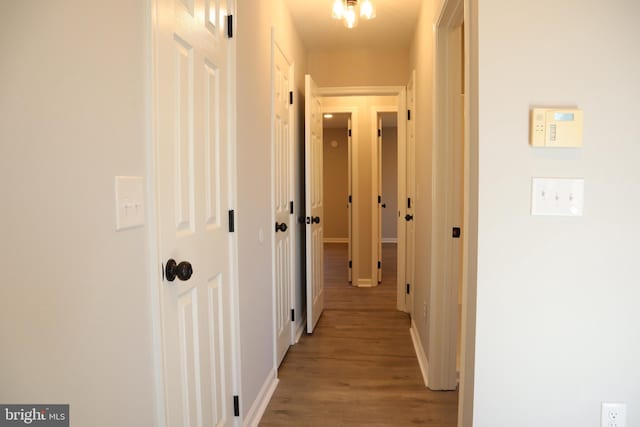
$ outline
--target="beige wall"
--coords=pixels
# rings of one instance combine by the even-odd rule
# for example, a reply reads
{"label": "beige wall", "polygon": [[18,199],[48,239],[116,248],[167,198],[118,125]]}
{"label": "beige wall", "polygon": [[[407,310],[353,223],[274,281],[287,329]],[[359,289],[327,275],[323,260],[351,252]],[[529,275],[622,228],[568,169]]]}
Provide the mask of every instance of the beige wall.
{"label": "beige wall", "polygon": [[150,127],[148,103],[149,47],[148,43],[150,12],[143,1],[117,0],[104,3],[69,0],[47,1],[25,0],[18,2],[0,2],[0,47],[3,57],[0,69],[0,159],[2,208],[0,214],[0,258],[3,266],[0,298],[0,403],[70,403],[72,425],[107,427],[120,425],[157,426],[150,288],[147,273],[148,249],[145,227],[115,233],[114,175],[146,176],[145,151]]}
{"label": "beige wall", "polygon": [[397,203],[398,185],[397,148],[398,150],[397,131],[396,127],[383,128],[382,141],[382,203],[386,204],[386,208],[382,208],[382,239],[397,239],[397,228],[398,208]]}
{"label": "beige wall", "polygon": [[[274,343],[272,289],[272,250],[271,239],[273,228],[271,221],[271,164],[270,159],[271,125],[271,32],[273,27],[276,39],[283,50],[295,64],[295,119],[296,133],[299,137],[294,156],[298,159],[296,173],[296,216],[300,214],[303,203],[300,185],[300,168],[303,164],[303,141],[300,137],[303,131],[302,121],[304,109],[304,77],[306,61],[305,52],[283,1],[242,0],[238,4],[237,53],[237,107],[238,221],[240,312],[242,383],[242,407],[245,415],[274,368]],[[303,286],[301,262],[299,255],[296,264],[295,286]],[[297,300],[296,313],[303,313],[302,300]],[[304,318],[296,315],[299,323]],[[302,241],[300,231],[297,240]]]}
{"label": "beige wall", "polygon": [[[640,421],[640,310],[640,264],[638,260],[640,200],[638,160],[640,156],[640,57],[638,53],[640,2],[626,0],[594,1],[569,0],[561,3],[551,0],[511,3],[495,0],[482,0],[479,11],[479,189],[479,225],[476,369],[474,427],[503,426],[535,427],[543,425],[597,426],[602,400],[628,403],[628,427]],[[533,149],[528,145],[529,107],[539,105],[576,105],[584,110],[584,146],[577,149]],[[529,214],[531,177],[585,177],[585,216],[578,218],[534,217]]]}
{"label": "beige wall", "polygon": [[436,5],[431,2],[423,2],[416,34],[411,49],[411,69],[415,69],[416,73],[415,87],[416,101],[415,111],[412,112],[412,118],[415,122],[416,146],[415,160],[416,166],[416,195],[414,215],[415,219],[415,268],[412,318],[423,347],[428,359],[430,353],[428,320],[425,316],[424,304],[427,304],[427,316],[430,312],[431,268],[432,178],[432,174],[433,92],[433,28],[435,9]]}
{"label": "beige wall", "polygon": [[360,50],[316,51],[308,53],[308,70],[315,80],[319,87],[346,86],[404,86],[407,82],[409,71],[409,51],[401,49],[391,49],[387,50],[375,49],[364,49]]}
{"label": "beige wall", "polygon": [[[323,170],[324,188],[324,235],[326,240],[338,239],[347,241],[348,235],[348,128],[342,129],[325,128],[323,132],[324,146]],[[335,148],[330,145],[334,140],[339,144]]]}
{"label": "beige wall", "polygon": [[374,197],[372,183],[372,156],[377,144],[377,122],[373,108],[378,107],[392,108],[397,106],[397,96],[352,96],[348,97],[323,97],[323,110],[330,111],[336,107],[353,108],[356,112],[352,115],[353,137],[353,154],[357,172],[353,173],[353,186],[357,186],[357,190],[354,190],[354,215],[358,215],[353,222],[358,231],[359,238],[357,243],[359,247],[359,252],[353,254],[354,267],[353,272],[355,280],[363,282],[372,280],[374,269],[371,261],[372,231],[372,202]]}

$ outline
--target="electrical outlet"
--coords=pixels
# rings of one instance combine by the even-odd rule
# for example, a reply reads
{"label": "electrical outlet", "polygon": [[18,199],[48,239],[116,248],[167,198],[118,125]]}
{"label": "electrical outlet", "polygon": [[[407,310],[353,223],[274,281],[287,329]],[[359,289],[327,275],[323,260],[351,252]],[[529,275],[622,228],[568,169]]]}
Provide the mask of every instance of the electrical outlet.
{"label": "electrical outlet", "polygon": [[626,404],[622,403],[610,403],[602,402],[601,423],[601,427],[626,427]]}

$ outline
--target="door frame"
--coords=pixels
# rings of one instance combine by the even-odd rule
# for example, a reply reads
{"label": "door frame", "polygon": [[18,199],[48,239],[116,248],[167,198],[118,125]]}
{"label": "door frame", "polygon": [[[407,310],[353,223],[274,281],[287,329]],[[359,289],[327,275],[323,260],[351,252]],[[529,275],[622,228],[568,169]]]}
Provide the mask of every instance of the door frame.
{"label": "door frame", "polygon": [[[147,248],[146,264],[151,310],[154,387],[154,398],[156,405],[156,420],[159,427],[167,427],[166,382],[163,343],[162,309],[163,261],[160,251],[158,199],[159,151],[159,140],[157,132],[159,87],[160,83],[157,78],[157,37],[156,30],[159,25],[158,0],[146,1],[145,11],[147,16],[145,32],[145,45],[147,68],[146,80],[145,159],[145,188],[146,218],[145,237]],[[229,233],[231,266],[229,280],[231,299],[231,354],[232,388],[229,392],[229,396],[240,395],[241,383],[240,325],[239,311],[238,266],[238,246],[236,233]],[[229,169],[229,206],[234,208],[237,204],[236,129],[236,38],[228,39],[228,106],[227,123],[229,144],[227,161]],[[236,8],[235,0],[228,0],[228,15],[235,14]],[[232,417],[235,426],[243,423],[242,409],[239,417]]]}
{"label": "door frame", "polygon": [[[448,130],[447,86],[449,41],[449,32],[464,22],[464,82],[465,88],[464,111],[464,203],[462,265],[463,270],[462,279],[461,353],[458,416],[458,427],[471,427],[473,423],[473,414],[475,359],[476,303],[477,289],[478,209],[478,144],[479,136],[478,117],[478,6],[476,0],[444,0],[436,14],[434,29],[434,150],[446,148],[446,139],[442,139]],[[455,365],[457,332],[456,321],[452,321],[445,311],[457,303],[457,298],[444,290],[441,283],[432,282],[432,290],[444,298],[432,300],[436,302],[444,301],[440,308],[434,303],[432,315],[439,323],[434,324],[435,335],[442,334],[438,339],[445,341],[442,346],[436,348],[443,350],[430,363],[430,367],[443,369],[439,363],[444,357],[449,367],[449,376],[452,364],[455,373]],[[436,192],[440,181],[435,181],[437,172],[434,168],[434,191]],[[441,223],[434,216],[434,226]],[[434,152],[434,163],[440,158]],[[432,255],[437,247],[432,246]]]}
{"label": "door frame", "polygon": [[[379,184],[382,178],[380,164],[381,160],[377,145],[378,139],[378,118],[381,113],[396,113],[398,116],[398,126],[400,123],[399,111],[398,107],[375,106],[371,106],[371,123],[372,127],[371,131],[372,141],[376,141],[376,144],[372,144],[371,158],[372,181],[371,180],[372,189],[378,188],[378,194],[372,194],[372,237],[371,250],[372,256],[371,261],[374,266],[378,261],[382,262],[382,254],[380,248],[382,238],[381,221],[381,207],[379,207],[378,196],[382,194],[382,189]],[[382,271],[383,265],[380,269],[376,270],[379,278],[382,279]],[[397,174],[400,175],[399,169]],[[398,141],[399,144],[399,137],[397,137]],[[398,232],[397,236],[399,240]]]}
{"label": "door frame", "polygon": [[[397,96],[398,102],[397,108],[399,112],[406,111],[406,86],[350,86],[346,87],[330,87],[318,88],[319,96],[328,97],[365,96]],[[406,149],[405,151],[406,140],[407,118],[403,114],[398,116],[398,147],[399,165],[404,165],[407,163],[405,158],[400,159],[401,155],[406,156]],[[406,199],[406,167],[402,166],[402,169],[398,168],[398,180],[399,184],[398,199],[398,206],[401,216],[405,215],[406,205],[400,201]],[[405,296],[404,277],[404,268],[397,268],[397,299],[396,306],[399,311],[406,311],[404,296]],[[404,251],[398,250],[398,257],[397,261],[399,267],[405,265],[404,255]],[[398,248],[405,244],[405,236],[399,232],[398,235]],[[354,268],[354,284],[357,280],[356,271]],[[355,123],[352,123],[353,130],[357,127]],[[355,218],[357,211],[355,208],[353,212]],[[354,151],[356,147],[355,137],[354,139]]]}

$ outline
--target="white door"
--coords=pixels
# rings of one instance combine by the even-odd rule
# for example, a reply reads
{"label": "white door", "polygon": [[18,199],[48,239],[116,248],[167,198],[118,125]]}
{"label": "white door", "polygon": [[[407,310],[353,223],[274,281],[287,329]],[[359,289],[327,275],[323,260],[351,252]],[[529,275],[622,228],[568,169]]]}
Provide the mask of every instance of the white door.
{"label": "white door", "polygon": [[353,212],[352,166],[353,157],[352,146],[352,125],[351,116],[348,119],[347,139],[348,143],[347,145],[348,149],[348,219],[348,282],[352,284],[353,258],[353,246],[352,241],[353,235],[352,231],[353,223]]}
{"label": "white door", "polygon": [[225,11],[231,6],[225,1],[155,0],[156,14],[154,21],[154,138],[156,146],[156,165],[159,253],[162,259],[164,275],[160,295],[162,323],[162,347],[166,425],[173,427],[227,426],[233,424],[232,331],[232,241],[228,226],[230,195],[229,137],[227,125],[229,88],[228,60],[228,42],[225,35]]}
{"label": "white door", "polygon": [[379,284],[382,283],[382,142],[383,134],[382,116],[378,113],[378,122],[377,127],[378,131],[377,146],[377,193],[378,197],[377,210],[377,225],[376,229],[377,239],[377,280]]}
{"label": "white door", "polygon": [[273,177],[272,183],[274,218],[275,226],[273,230],[274,236],[274,283],[276,346],[276,365],[281,363],[292,341],[291,313],[292,307],[291,295],[292,291],[292,229],[293,223],[291,215],[292,187],[290,108],[290,65],[277,44],[273,43],[274,56],[272,89],[273,105],[272,143]]}
{"label": "white door", "polygon": [[317,94],[317,87],[309,75],[305,75],[305,182],[306,204],[306,259],[307,281],[306,287],[307,299],[307,332],[312,333],[324,307],[323,241],[323,147],[322,124],[322,112],[320,98]]}
{"label": "white door", "polygon": [[411,313],[413,307],[412,303],[413,299],[412,296],[415,288],[414,275],[415,245],[415,231],[414,220],[415,198],[415,115],[415,70],[407,86],[407,105],[408,111],[407,134],[406,157],[406,193],[407,197],[406,204],[406,213],[404,219],[406,229],[405,268],[405,279],[410,288],[405,294],[405,303],[406,311]]}

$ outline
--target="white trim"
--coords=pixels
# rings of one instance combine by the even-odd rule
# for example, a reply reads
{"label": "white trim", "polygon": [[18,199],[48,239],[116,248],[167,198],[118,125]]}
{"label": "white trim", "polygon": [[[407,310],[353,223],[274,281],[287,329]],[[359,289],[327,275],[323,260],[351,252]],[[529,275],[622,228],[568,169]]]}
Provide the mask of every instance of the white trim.
{"label": "white trim", "polygon": [[299,322],[294,323],[294,329],[295,329],[293,337],[293,341],[292,345],[297,344],[300,340],[306,328],[306,317],[307,315],[305,311],[300,317],[299,316],[300,320]]}
{"label": "white trim", "polygon": [[242,425],[248,427],[257,427],[278,385],[279,381],[277,377],[276,371],[274,368],[270,373],[266,379],[250,409],[245,417]]}
{"label": "white trim", "polygon": [[348,243],[349,241],[348,237],[341,237],[335,238],[327,237],[323,239],[323,243]]}
{"label": "white trim", "polygon": [[410,333],[418,361],[420,369],[422,374],[425,387],[429,386],[428,374],[429,370],[429,363],[417,332],[417,329],[413,319],[412,318],[411,324]]}
{"label": "white trim", "polygon": [[369,288],[378,286],[378,284],[376,280],[375,284],[372,279],[358,279],[355,286],[358,287]]}
{"label": "white trim", "polygon": [[388,243],[392,243],[397,244],[398,242],[398,238],[396,237],[384,237],[383,236],[382,241],[383,244]]}

